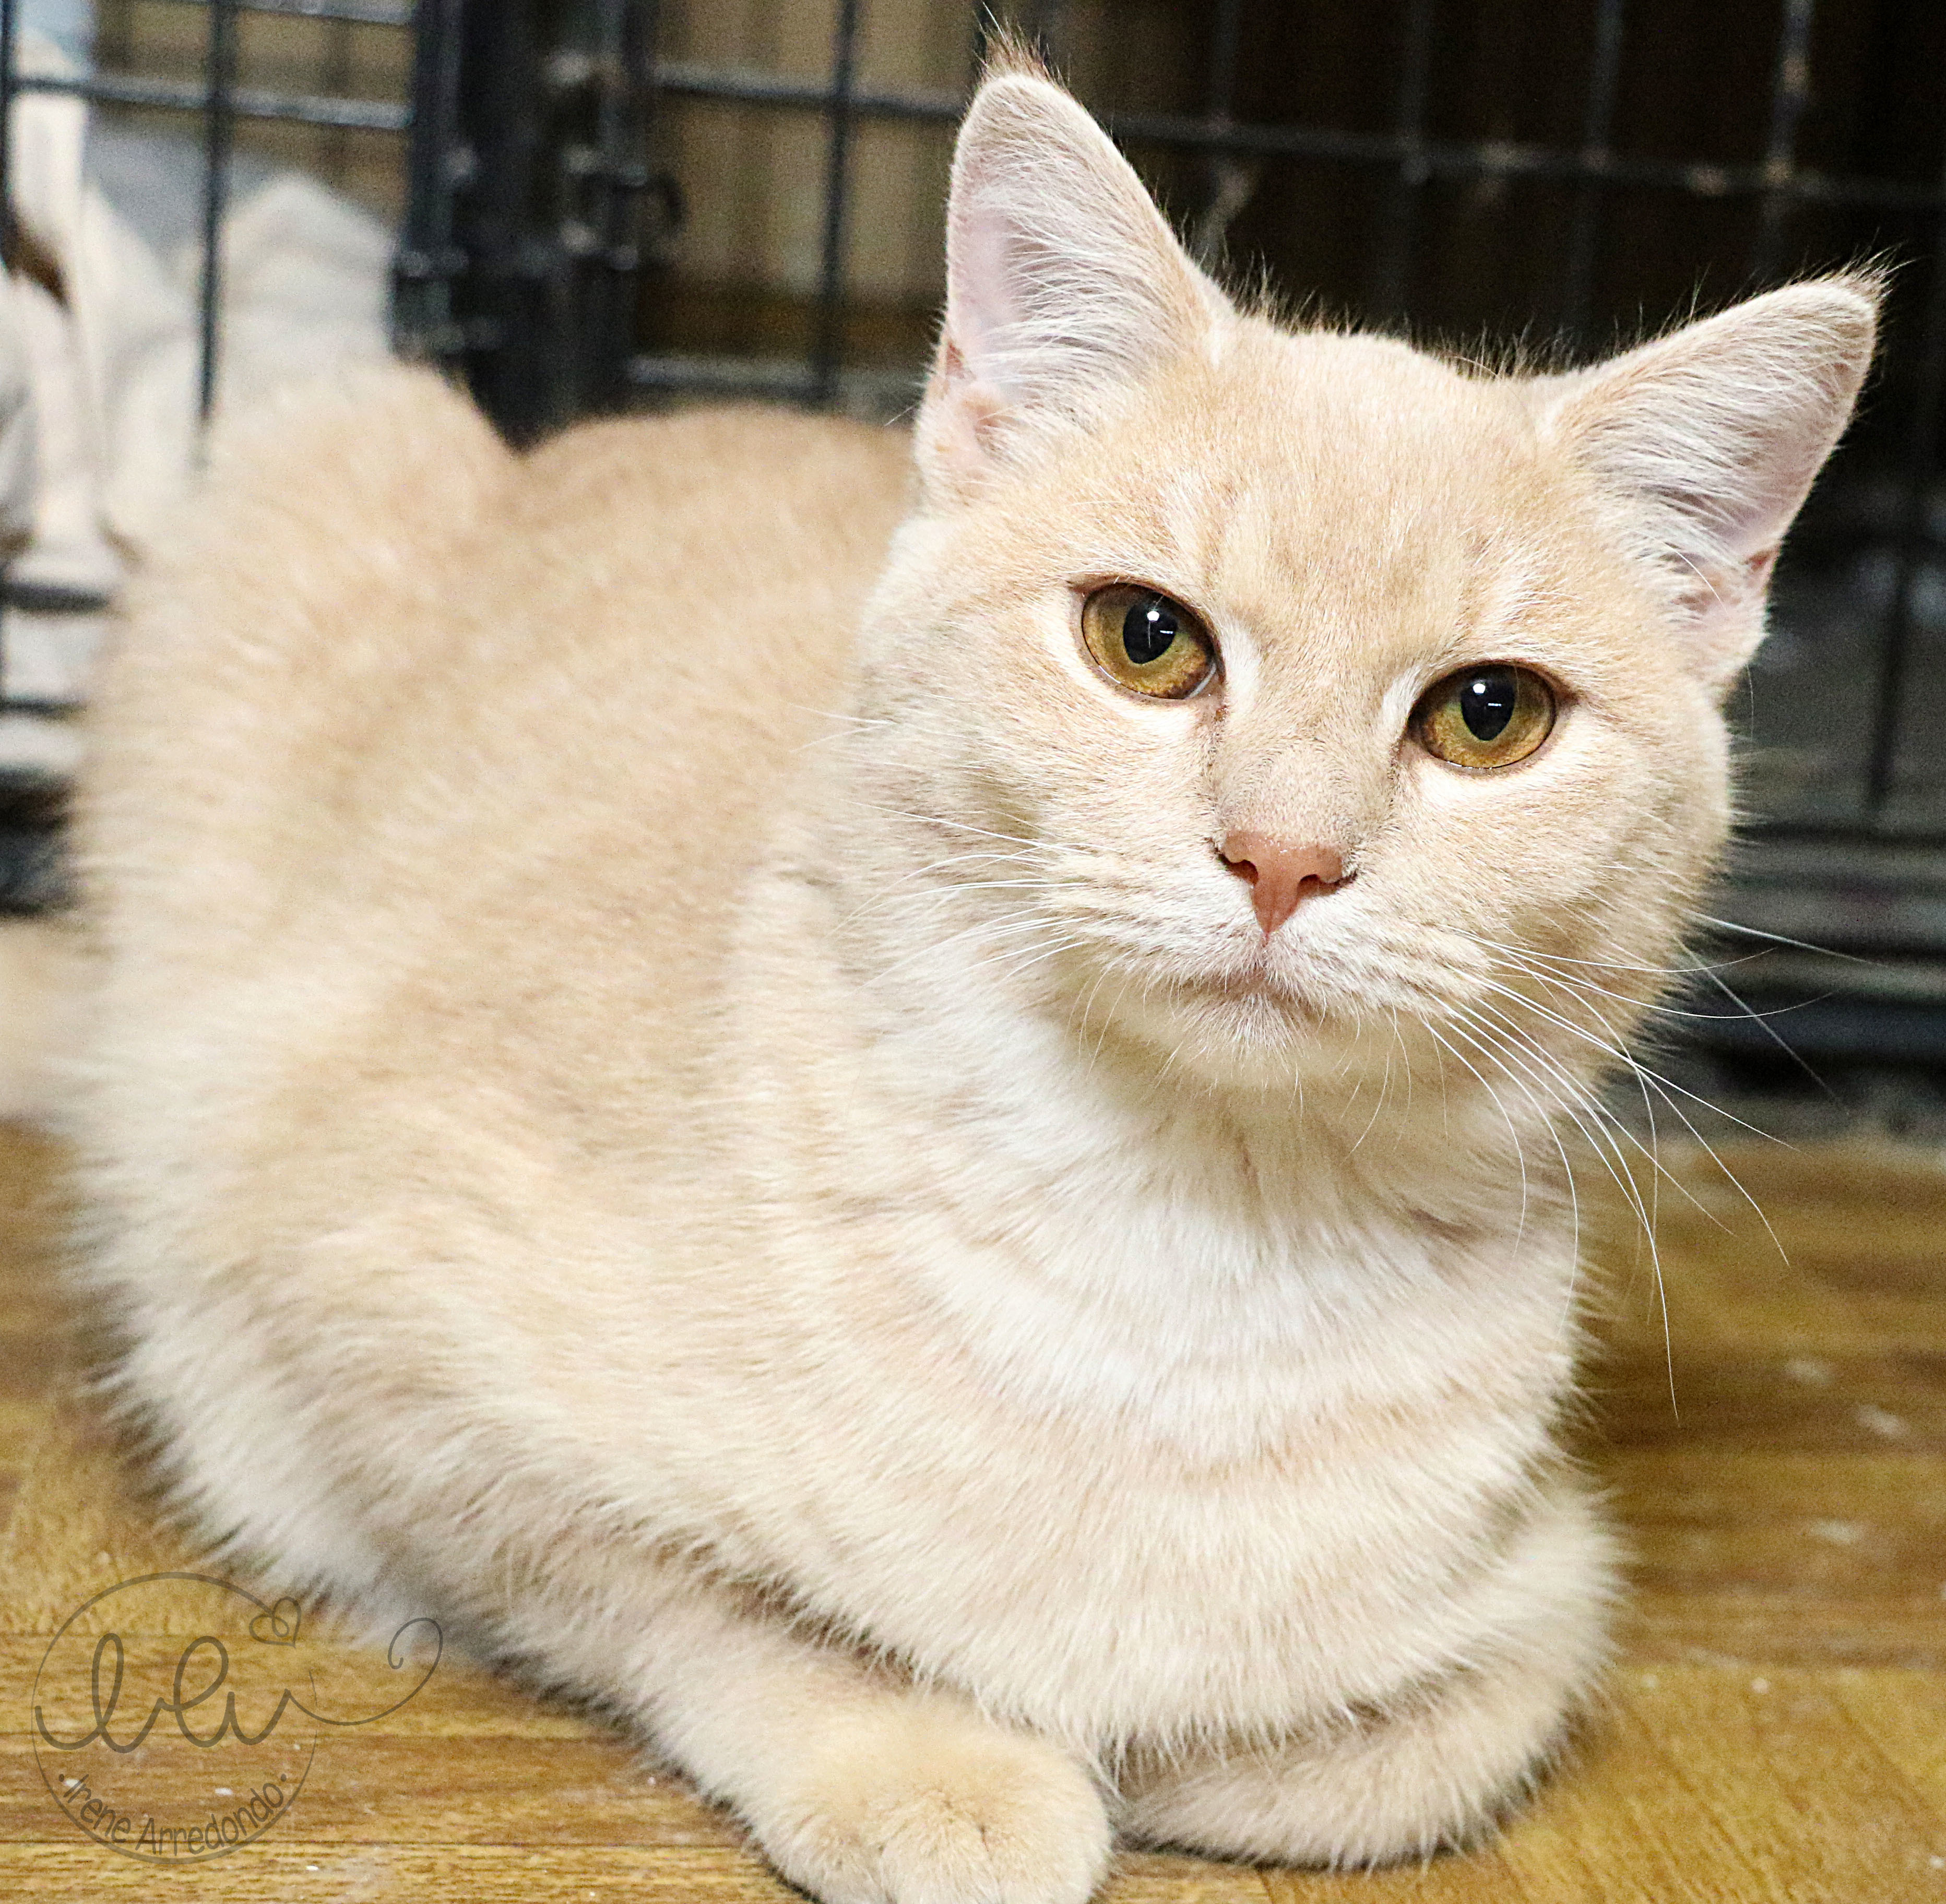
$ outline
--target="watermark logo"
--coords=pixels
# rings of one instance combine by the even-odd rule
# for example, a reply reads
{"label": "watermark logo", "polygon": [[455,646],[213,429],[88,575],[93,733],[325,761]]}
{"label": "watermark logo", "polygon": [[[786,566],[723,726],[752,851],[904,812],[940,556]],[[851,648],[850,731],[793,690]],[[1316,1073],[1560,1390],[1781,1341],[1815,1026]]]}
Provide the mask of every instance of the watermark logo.
{"label": "watermark logo", "polygon": [[96,1842],[137,1859],[176,1865],[223,1856],[264,1835],[286,1815],[309,1777],[323,1730],[367,1724],[396,1711],[425,1686],[438,1662],[443,1643],[437,1623],[422,1619],[401,1626],[384,1656],[310,1640],[296,1600],[268,1603],[218,1578],[181,1572],[151,1574],[111,1586],[78,1608],[56,1634],[36,1675],[30,1738],[42,1779],[65,1816]]}

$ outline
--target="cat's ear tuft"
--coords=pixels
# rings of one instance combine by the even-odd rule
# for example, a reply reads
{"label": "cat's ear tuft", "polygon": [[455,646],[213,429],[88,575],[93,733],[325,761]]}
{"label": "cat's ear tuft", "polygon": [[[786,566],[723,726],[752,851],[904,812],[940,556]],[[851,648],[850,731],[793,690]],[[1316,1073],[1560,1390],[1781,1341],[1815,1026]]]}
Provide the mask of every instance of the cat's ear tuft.
{"label": "cat's ear tuft", "polygon": [[1023,58],[1004,62],[978,91],[958,136],[947,215],[947,302],[940,345],[918,429],[919,461],[930,493],[942,501],[970,493],[1020,446],[1049,430],[1088,420],[1112,393],[1169,355],[1199,347],[1230,307],[1189,259],[1128,162],[1080,105]]}
{"label": "cat's ear tuft", "polygon": [[1594,369],[1540,384],[1543,428],[1592,483],[1611,522],[1635,553],[1660,572],[1688,639],[1697,673],[1719,693],[1726,691],[1762,639],[1769,579],[1781,539],[1849,419],[1872,355],[1882,281],[1855,274],[1801,283],[1764,295]]}

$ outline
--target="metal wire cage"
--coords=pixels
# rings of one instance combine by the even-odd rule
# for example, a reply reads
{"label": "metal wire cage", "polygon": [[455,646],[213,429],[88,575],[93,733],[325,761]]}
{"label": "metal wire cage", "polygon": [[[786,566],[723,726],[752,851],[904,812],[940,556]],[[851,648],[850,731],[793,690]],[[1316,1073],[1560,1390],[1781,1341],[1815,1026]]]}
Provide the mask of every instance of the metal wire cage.
{"label": "metal wire cage", "polygon": [[[1933,740],[1946,671],[1946,505],[1938,469],[1946,360],[1946,14],[1849,0],[1583,0],[1069,1],[1016,8],[1008,24],[1039,42],[1157,184],[1202,255],[1317,294],[1336,314],[1461,343],[1493,330],[1602,349],[1687,311],[1700,281],[1712,303],[1811,269],[1876,256],[1897,264],[1886,352],[1865,417],[1807,509],[1776,586],[1776,634],[1738,705],[1750,755],[1750,827],[1725,906],[1750,926],[1900,960],[1891,979],[1775,964],[1775,986],[1841,991],[1838,1008],[1798,1018],[1794,1036],[1946,1062],[1946,762]],[[117,0],[202,17],[194,70],[174,76],[97,66],[70,79],[24,74],[15,57],[19,0],[0,0],[0,116],[26,90],[66,90],[100,106],[188,116],[202,146],[199,404],[218,390],[224,193],[238,131],[273,123],[393,141],[400,182],[393,313],[397,349],[451,367],[511,437],[527,440],[589,411],[727,393],[893,413],[911,400],[937,302],[937,211],[951,129],[996,23],[988,10],[944,0]],[[391,98],[258,85],[239,66],[246,26],[266,14],[391,33],[410,47],[409,83]],[[18,838],[34,839],[53,797],[44,785],[14,799]],[[45,893],[45,859],[15,851],[13,900]],[[14,695],[0,720],[65,716]]]}

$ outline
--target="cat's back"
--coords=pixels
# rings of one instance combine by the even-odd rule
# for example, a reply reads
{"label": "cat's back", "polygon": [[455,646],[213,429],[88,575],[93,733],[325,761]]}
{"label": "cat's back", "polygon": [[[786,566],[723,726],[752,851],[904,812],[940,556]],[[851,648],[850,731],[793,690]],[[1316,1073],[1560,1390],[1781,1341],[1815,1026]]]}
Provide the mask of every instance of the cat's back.
{"label": "cat's back", "polygon": [[100,692],[78,827],[92,920],[107,955],[96,1021],[97,1120],[151,1145],[160,1103],[253,1102],[375,1074],[490,1079],[545,1097],[554,1079],[632,1078],[684,1044],[718,983],[743,875],[843,691],[854,628],[905,500],[908,446],[900,432],[753,409],[587,424],[522,457],[505,449],[468,403],[426,374],[394,369],[286,410],[224,449],[170,557],[143,581]]}
{"label": "cat's back", "polygon": [[125,635],[101,685],[83,834],[100,903],[179,912],[260,946],[267,924],[350,889],[437,911],[544,863],[585,859],[629,819],[634,850],[647,857],[707,826],[715,864],[730,866],[805,742],[829,730],[858,612],[904,501],[907,446],[899,432],[749,408],[585,424],[522,456],[505,449],[468,403],[427,373],[391,369],[262,417],[223,447],[171,554],[135,591]]}

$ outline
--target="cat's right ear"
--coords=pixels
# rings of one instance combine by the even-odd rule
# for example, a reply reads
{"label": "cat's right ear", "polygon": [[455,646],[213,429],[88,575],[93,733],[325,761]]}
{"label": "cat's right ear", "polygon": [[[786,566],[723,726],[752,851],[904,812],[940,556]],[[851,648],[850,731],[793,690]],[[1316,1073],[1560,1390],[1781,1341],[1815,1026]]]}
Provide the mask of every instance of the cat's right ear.
{"label": "cat's right ear", "polygon": [[1086,421],[1117,389],[1168,356],[1202,346],[1231,310],[1225,298],[1191,262],[1126,160],[1077,101],[1037,72],[1015,69],[990,76],[976,94],[958,136],[947,214],[947,301],[941,338],[917,430],[919,462],[930,498],[944,503],[971,495],[1018,452],[1048,431]]}

